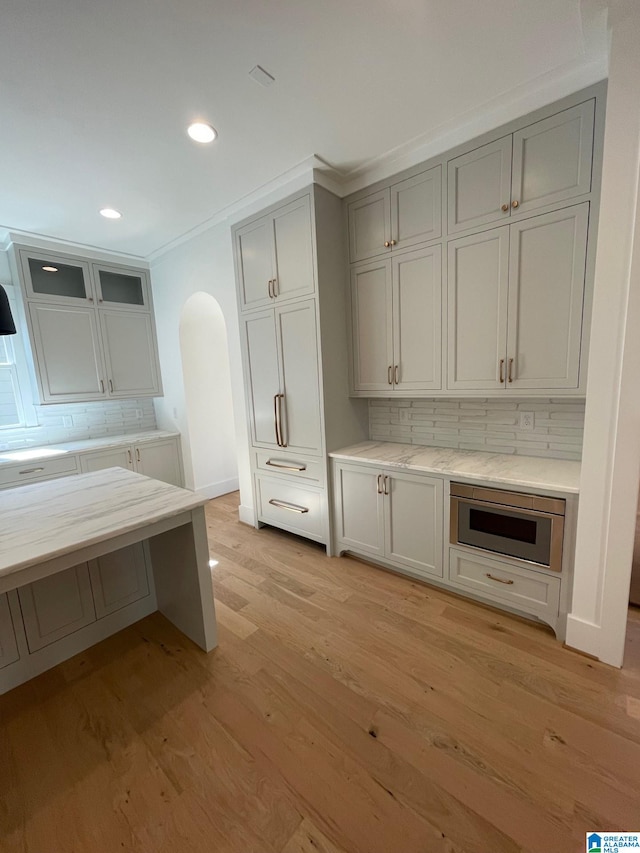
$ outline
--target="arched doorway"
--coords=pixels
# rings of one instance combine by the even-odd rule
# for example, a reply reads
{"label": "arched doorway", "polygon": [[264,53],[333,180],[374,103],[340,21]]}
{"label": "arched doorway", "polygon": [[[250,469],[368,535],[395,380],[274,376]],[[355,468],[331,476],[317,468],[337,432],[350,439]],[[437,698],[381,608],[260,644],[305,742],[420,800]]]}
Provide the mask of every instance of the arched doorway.
{"label": "arched doorway", "polygon": [[238,479],[236,437],[234,423],[226,324],[221,307],[214,297],[204,292],[196,292],[185,303],[181,313],[179,331],[189,445],[193,471],[193,483],[187,474],[187,485],[207,497],[214,497],[238,489]]}

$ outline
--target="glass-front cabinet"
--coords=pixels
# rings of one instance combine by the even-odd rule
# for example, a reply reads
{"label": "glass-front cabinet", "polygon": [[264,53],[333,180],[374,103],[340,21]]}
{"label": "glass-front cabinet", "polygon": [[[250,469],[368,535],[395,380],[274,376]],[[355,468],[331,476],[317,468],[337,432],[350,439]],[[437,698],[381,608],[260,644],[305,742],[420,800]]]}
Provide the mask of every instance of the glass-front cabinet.
{"label": "glass-front cabinet", "polygon": [[103,305],[110,308],[118,306],[134,309],[149,311],[148,278],[146,271],[125,268],[93,264],[92,268],[97,294],[98,306]]}

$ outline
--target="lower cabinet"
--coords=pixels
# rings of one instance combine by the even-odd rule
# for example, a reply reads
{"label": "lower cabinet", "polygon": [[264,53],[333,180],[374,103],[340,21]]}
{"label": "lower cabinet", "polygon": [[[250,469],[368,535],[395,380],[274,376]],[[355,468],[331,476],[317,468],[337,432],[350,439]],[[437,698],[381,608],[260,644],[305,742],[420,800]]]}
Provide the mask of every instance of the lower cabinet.
{"label": "lower cabinet", "polygon": [[258,520],[323,543],[326,538],[324,527],[325,514],[324,510],[325,490],[284,479],[255,474],[257,512]]}
{"label": "lower cabinet", "polygon": [[150,590],[143,544],[139,543],[132,546],[107,554],[89,563],[89,571],[96,614],[97,618],[101,618],[149,595]]}
{"label": "lower cabinet", "polygon": [[443,517],[444,487],[442,479],[351,464],[336,463],[334,467],[334,513],[336,537],[339,550],[377,557],[418,574],[442,578],[443,574]]}
{"label": "lower cabinet", "polygon": [[113,447],[84,454],[81,457],[81,469],[83,473],[100,470],[111,467],[120,467],[138,472],[155,479],[174,485],[183,487],[182,469],[178,442],[177,438],[167,438],[154,441],[142,442],[135,444]]}
{"label": "lower cabinet", "polygon": [[0,594],[0,669],[1,669],[17,661],[19,656],[14,627],[8,602],[8,598],[6,594]]}

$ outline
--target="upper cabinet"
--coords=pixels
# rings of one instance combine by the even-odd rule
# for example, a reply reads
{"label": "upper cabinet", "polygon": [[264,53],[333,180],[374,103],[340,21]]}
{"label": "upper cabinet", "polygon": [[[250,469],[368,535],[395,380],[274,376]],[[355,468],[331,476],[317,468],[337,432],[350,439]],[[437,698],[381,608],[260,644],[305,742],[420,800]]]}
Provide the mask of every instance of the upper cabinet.
{"label": "upper cabinet", "polygon": [[441,167],[437,166],[351,203],[348,207],[350,262],[356,262],[438,239],[442,235],[441,214],[441,195],[442,173]]}
{"label": "upper cabinet", "polygon": [[236,261],[241,310],[250,310],[314,294],[315,288],[310,200],[307,195],[277,210],[252,221],[235,232]]}
{"label": "upper cabinet", "polygon": [[562,202],[590,192],[591,188],[595,100],[589,100],[459,156],[449,161],[447,168],[448,198],[448,232],[453,233],[482,226]]}
{"label": "upper cabinet", "polygon": [[42,403],[82,402],[126,397],[157,396],[162,393],[149,276],[147,271],[115,264],[104,264],[86,259],[16,246],[13,258],[25,298],[25,317],[30,338],[40,399]]}

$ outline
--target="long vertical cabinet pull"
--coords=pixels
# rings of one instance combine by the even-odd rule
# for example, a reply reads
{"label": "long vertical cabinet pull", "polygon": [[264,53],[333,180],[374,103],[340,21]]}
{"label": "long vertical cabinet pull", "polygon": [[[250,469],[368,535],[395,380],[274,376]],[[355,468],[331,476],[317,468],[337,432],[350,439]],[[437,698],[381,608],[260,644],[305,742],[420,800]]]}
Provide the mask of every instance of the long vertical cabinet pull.
{"label": "long vertical cabinet pull", "polygon": [[277,445],[281,447],[282,446],[279,429],[278,410],[278,403],[279,393],[274,396],[274,426]]}
{"label": "long vertical cabinet pull", "polygon": [[288,445],[284,438],[283,424],[282,409],[282,402],[285,396],[284,394],[280,394],[276,396],[278,401],[277,406],[277,417],[280,439],[280,447],[286,448]]}
{"label": "long vertical cabinet pull", "polygon": [[377,477],[377,494],[383,494],[381,482],[382,474],[378,474]]}
{"label": "long vertical cabinet pull", "polygon": [[389,494],[387,483],[388,479],[387,475],[383,475],[383,483],[384,495],[388,496]]}

